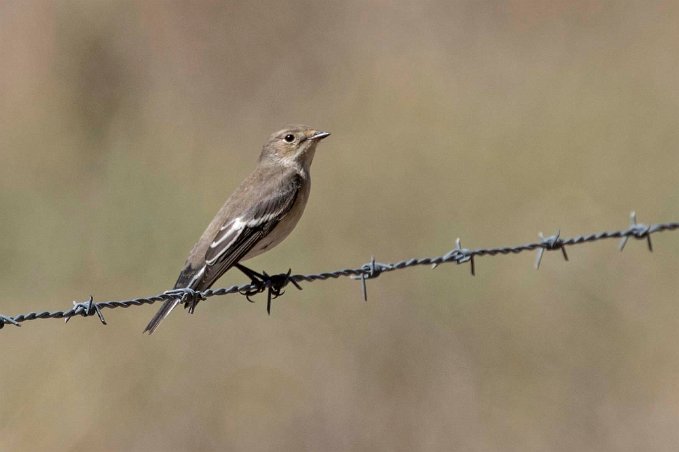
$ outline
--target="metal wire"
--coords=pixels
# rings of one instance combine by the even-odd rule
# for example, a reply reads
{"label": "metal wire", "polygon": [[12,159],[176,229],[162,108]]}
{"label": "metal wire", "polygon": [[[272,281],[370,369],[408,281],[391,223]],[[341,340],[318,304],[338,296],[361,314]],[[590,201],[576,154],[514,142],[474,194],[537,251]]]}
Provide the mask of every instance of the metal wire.
{"label": "metal wire", "polygon": [[559,230],[555,235],[544,237],[541,232],[539,241],[512,246],[470,249],[462,248],[460,239],[457,239],[455,248],[442,256],[405,259],[394,263],[378,263],[374,258],[369,262],[358,267],[313,274],[284,274],[268,276],[266,280],[243,285],[234,285],[229,287],[198,292],[188,289],[183,289],[165,292],[157,295],[117,301],[94,302],[92,297],[84,302],[73,302],[73,307],[67,310],[33,312],[11,316],[0,315],[0,330],[6,324],[21,326],[22,322],[39,319],[63,319],[67,321],[74,316],[97,316],[102,323],[107,324],[101,310],[146,305],[179,297],[185,305],[212,297],[238,293],[248,297],[268,290],[268,306],[270,307],[271,300],[282,294],[285,286],[290,282],[300,290],[299,282],[311,282],[350,277],[361,281],[362,285],[363,298],[367,300],[366,280],[376,278],[385,273],[417,266],[428,265],[434,267],[446,263],[454,263],[461,264],[469,262],[472,275],[475,275],[475,258],[480,257],[513,254],[537,250],[535,267],[539,268],[544,252],[560,250],[565,260],[568,260],[565,247],[580,245],[607,239],[620,239],[619,250],[623,250],[629,238],[646,240],[649,251],[653,251],[651,234],[679,229],[679,222],[674,222],[646,225],[637,222],[636,213],[632,212],[630,218],[630,226],[626,229],[600,232],[561,239]]}

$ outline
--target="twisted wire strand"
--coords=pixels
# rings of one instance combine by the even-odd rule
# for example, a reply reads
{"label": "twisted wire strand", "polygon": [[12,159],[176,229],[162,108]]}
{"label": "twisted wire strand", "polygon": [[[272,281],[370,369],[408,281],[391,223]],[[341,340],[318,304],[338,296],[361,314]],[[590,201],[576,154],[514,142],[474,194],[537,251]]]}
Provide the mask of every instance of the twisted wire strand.
{"label": "twisted wire strand", "polygon": [[[471,263],[471,273],[475,273],[475,257],[493,256],[513,254],[538,250],[535,268],[539,268],[544,252],[560,250],[567,261],[566,247],[576,246],[609,239],[621,239],[619,249],[622,251],[629,238],[646,240],[649,251],[652,251],[651,235],[661,232],[679,230],[679,222],[671,222],[648,225],[637,223],[636,215],[633,211],[630,217],[630,226],[626,229],[599,232],[562,239],[558,231],[555,235],[545,237],[539,234],[540,240],[533,242],[512,246],[470,249],[462,248],[460,240],[457,240],[455,248],[443,255],[432,257],[410,258],[392,263],[375,262],[374,257],[370,262],[357,267],[312,274],[291,274],[273,275],[271,280],[197,292],[188,290],[182,295],[167,292],[151,296],[115,301],[94,302],[92,298],[83,302],[73,302],[73,307],[67,310],[33,312],[11,316],[0,315],[0,330],[6,324],[20,326],[23,322],[41,319],[63,319],[67,321],[74,316],[92,316],[97,315],[102,323],[106,324],[101,311],[105,309],[126,308],[154,303],[180,297],[187,303],[192,299],[206,299],[212,297],[238,293],[251,295],[269,289],[269,303],[273,292],[275,297],[282,293],[282,288],[291,283],[300,288],[298,283],[304,282],[308,283],[348,277],[362,281],[363,297],[367,300],[366,280],[376,278],[385,273],[423,265],[435,267],[445,263]],[[276,285],[272,282],[274,278],[278,278]]]}

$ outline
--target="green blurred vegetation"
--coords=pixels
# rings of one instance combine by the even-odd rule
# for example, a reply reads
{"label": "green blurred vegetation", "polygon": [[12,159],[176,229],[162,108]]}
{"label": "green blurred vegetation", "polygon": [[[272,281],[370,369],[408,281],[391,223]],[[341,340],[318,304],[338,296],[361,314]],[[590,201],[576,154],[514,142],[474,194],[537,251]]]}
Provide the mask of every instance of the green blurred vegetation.
{"label": "green blurred vegetation", "polygon": [[[460,236],[467,247],[522,243],[559,228],[566,235],[623,227],[630,210],[637,209],[641,222],[679,219],[679,6],[673,2],[600,2],[596,1],[422,2],[162,2],[18,1],[0,2],[0,282],[3,314],[62,309],[73,299],[115,299],[154,294],[171,286],[191,246],[228,194],[252,168],[267,134],[288,123],[306,123],[333,132],[315,155],[312,197],[298,229],[276,250],[250,262],[256,270],[314,272],[363,263],[373,255],[382,261],[442,253]],[[106,328],[93,319],[34,322],[0,331],[5,368],[1,375],[0,431],[4,450],[672,450],[679,440],[679,370],[678,235],[655,235],[656,253],[634,241],[619,255],[612,241],[572,250],[568,264],[548,253],[539,272],[532,271],[533,255],[479,259],[475,279],[463,268],[415,269],[369,282],[370,302],[362,304],[359,285],[349,279],[305,286],[303,293],[291,289],[266,315],[262,298],[254,306],[237,297],[210,299],[191,318],[178,310],[151,338],[140,333],[156,307],[108,311]],[[242,275],[228,273],[218,286],[242,282]]]}

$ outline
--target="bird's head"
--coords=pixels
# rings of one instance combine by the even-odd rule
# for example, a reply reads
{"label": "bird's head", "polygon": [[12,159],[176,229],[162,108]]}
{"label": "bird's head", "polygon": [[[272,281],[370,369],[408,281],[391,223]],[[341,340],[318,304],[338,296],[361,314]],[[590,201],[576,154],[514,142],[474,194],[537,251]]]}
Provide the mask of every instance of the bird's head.
{"label": "bird's head", "polygon": [[264,161],[276,164],[282,164],[286,166],[293,166],[308,169],[313,159],[316,147],[319,141],[331,134],[328,132],[320,131],[308,126],[302,125],[294,125],[285,128],[272,134],[262,150],[260,157],[260,161]]}

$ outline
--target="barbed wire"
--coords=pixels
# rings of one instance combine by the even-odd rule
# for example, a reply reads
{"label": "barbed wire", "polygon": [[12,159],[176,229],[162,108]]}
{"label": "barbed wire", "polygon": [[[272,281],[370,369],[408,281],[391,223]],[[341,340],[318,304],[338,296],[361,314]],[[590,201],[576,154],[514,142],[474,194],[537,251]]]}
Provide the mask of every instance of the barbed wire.
{"label": "barbed wire", "polygon": [[371,261],[358,267],[313,274],[293,274],[289,271],[283,274],[269,276],[265,272],[263,280],[224,288],[199,291],[188,289],[171,290],[157,295],[117,301],[94,302],[93,297],[83,302],[74,301],[71,309],[59,311],[42,311],[12,316],[0,315],[0,330],[6,324],[21,326],[22,322],[40,319],[63,319],[67,322],[74,316],[97,316],[102,323],[106,324],[102,309],[126,308],[179,298],[185,304],[191,305],[211,297],[238,293],[248,297],[267,291],[267,310],[270,311],[271,301],[282,294],[285,287],[290,283],[301,290],[300,282],[311,282],[350,277],[361,281],[363,297],[367,302],[367,280],[376,278],[385,273],[417,266],[429,265],[434,268],[444,263],[469,264],[472,276],[476,270],[475,258],[480,257],[513,254],[537,250],[535,267],[539,268],[545,251],[553,251],[560,250],[564,259],[568,260],[566,247],[580,245],[608,239],[620,239],[619,249],[622,251],[630,238],[645,240],[649,251],[653,251],[651,235],[665,231],[673,231],[679,229],[679,222],[672,222],[646,225],[637,222],[636,212],[630,214],[630,224],[628,228],[614,231],[606,231],[565,238],[560,238],[560,230],[553,235],[546,237],[539,232],[539,241],[513,246],[471,249],[463,248],[458,237],[454,249],[440,256],[406,259],[393,263],[381,263],[372,258]]}

